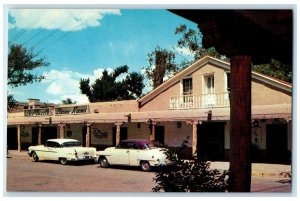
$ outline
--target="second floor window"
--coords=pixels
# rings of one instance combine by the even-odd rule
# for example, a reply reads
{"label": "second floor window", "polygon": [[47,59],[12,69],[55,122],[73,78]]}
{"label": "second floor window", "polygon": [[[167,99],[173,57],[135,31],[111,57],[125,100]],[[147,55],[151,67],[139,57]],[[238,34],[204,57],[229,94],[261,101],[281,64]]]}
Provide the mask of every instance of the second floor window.
{"label": "second floor window", "polygon": [[188,79],[184,79],[182,80],[183,88],[183,95],[192,95],[193,86],[192,83],[192,78],[186,78]]}
{"label": "second floor window", "polygon": [[206,92],[207,94],[211,94],[214,93],[214,76],[212,75],[210,76],[206,76],[205,79]]}

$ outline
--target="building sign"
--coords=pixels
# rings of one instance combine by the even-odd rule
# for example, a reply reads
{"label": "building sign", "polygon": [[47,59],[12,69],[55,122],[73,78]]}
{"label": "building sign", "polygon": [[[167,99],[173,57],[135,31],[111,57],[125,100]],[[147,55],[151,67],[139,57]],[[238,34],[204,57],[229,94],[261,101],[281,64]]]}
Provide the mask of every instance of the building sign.
{"label": "building sign", "polygon": [[49,108],[38,108],[36,109],[30,109],[24,110],[24,116],[30,116],[28,117],[37,116],[46,116],[51,115],[50,112]]}
{"label": "building sign", "polygon": [[108,138],[108,133],[106,132],[104,132],[100,130],[97,128],[92,128],[92,134],[93,134],[95,138],[101,139]]}
{"label": "building sign", "polygon": [[55,110],[55,114],[58,115],[62,115],[77,114],[81,114],[88,113],[88,106],[86,105],[82,105],[84,106],[79,106],[63,107],[56,107]]}

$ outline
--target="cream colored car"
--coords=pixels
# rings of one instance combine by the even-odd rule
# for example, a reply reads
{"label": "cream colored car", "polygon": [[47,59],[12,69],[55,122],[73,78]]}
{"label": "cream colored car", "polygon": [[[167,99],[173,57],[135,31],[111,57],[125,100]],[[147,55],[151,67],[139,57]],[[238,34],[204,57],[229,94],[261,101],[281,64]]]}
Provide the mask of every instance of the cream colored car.
{"label": "cream colored car", "polygon": [[143,139],[130,139],[121,141],[119,145],[115,147],[111,147],[107,148],[103,151],[98,151],[96,155],[97,155],[98,161],[101,167],[104,168],[108,167],[110,165],[115,165],[136,166],[140,166],[143,171],[150,171],[151,167],[172,164],[172,162],[167,159],[164,148],[155,147],[153,143],[149,140]]}
{"label": "cream colored car", "polygon": [[92,160],[96,161],[96,148],[90,147],[82,147],[80,142],[76,140],[72,139],[50,139],[46,141],[45,145],[30,146],[28,149],[28,153],[31,158],[36,162],[42,160],[51,160],[60,161],[60,163],[64,165],[71,161],[81,161]]}

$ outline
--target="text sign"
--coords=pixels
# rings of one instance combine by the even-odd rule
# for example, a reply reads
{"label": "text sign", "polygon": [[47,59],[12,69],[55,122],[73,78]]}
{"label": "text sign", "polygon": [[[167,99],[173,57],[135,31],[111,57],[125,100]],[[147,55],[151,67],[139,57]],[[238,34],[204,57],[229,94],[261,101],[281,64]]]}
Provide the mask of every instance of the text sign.
{"label": "text sign", "polygon": [[88,113],[88,106],[86,105],[82,106],[78,106],[66,107],[59,107],[55,108],[55,114],[58,115],[64,115],[75,114],[79,114]]}
{"label": "text sign", "polygon": [[36,109],[30,109],[24,110],[24,116],[46,116],[51,115],[50,112],[49,108],[40,108]]}

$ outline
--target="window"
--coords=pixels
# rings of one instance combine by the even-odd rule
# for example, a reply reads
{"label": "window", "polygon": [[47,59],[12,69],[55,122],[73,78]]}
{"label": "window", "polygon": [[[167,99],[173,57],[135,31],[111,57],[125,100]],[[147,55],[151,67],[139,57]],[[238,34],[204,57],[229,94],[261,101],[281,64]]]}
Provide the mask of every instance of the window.
{"label": "window", "polygon": [[206,76],[205,79],[206,92],[207,94],[211,94],[214,93],[214,76],[212,75],[208,76]]}
{"label": "window", "polygon": [[62,147],[70,147],[81,146],[81,143],[77,141],[72,141],[68,142],[64,142],[62,145]]}
{"label": "window", "polygon": [[230,72],[228,72],[226,73],[227,77],[227,90],[230,91]]}
{"label": "window", "polygon": [[183,95],[191,95],[192,93],[193,87],[192,82],[192,78],[186,78],[188,79],[184,79],[182,80],[183,90]]}

